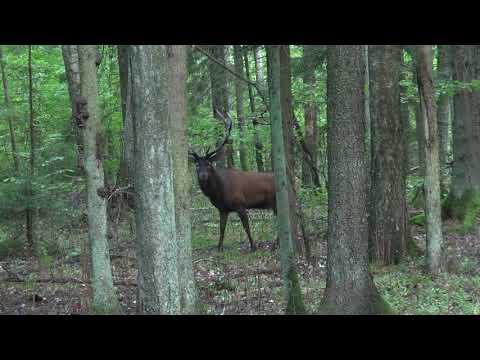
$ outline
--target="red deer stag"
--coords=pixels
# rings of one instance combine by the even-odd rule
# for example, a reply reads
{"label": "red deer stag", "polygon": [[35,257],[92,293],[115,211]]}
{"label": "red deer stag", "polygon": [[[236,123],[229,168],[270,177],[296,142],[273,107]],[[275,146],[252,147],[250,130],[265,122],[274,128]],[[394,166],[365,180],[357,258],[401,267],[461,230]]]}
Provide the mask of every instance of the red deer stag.
{"label": "red deer stag", "polygon": [[224,140],[216,149],[211,152],[207,151],[204,157],[190,150],[189,155],[195,161],[199,185],[203,193],[220,212],[220,237],[218,247],[218,251],[223,251],[223,245],[224,235],[227,219],[230,212],[236,212],[239,216],[250,243],[251,252],[257,250],[250,232],[247,209],[272,209],[276,215],[274,175],[270,172],[251,172],[241,171],[230,168],[215,168],[212,163],[219,160],[224,154],[223,148],[228,140],[232,127],[232,122],[230,118],[226,119],[218,112],[223,119],[226,125],[226,134]]}

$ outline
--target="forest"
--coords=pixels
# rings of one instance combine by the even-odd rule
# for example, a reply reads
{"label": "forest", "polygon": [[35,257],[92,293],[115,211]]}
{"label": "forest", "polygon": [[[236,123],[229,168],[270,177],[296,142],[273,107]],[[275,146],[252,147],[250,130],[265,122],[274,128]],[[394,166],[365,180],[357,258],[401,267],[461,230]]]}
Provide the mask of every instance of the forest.
{"label": "forest", "polygon": [[13,315],[480,315],[480,45],[0,45],[0,314]]}

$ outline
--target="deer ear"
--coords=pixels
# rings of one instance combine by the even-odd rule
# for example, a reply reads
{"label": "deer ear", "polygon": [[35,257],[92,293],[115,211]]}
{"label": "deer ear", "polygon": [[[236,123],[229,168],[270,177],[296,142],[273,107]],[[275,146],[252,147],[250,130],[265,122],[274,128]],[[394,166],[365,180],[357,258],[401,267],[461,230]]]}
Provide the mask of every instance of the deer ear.
{"label": "deer ear", "polygon": [[225,153],[226,153],[224,148],[223,148],[220,150],[208,159],[209,161],[214,162],[221,160],[225,157]]}

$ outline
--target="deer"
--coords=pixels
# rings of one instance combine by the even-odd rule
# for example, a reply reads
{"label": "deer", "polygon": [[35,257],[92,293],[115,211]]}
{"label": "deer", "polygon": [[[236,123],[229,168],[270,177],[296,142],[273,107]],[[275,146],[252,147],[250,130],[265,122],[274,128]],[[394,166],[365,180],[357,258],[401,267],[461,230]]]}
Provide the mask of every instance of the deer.
{"label": "deer", "polygon": [[248,209],[271,209],[276,216],[276,207],[274,174],[271,172],[258,172],[242,171],[232,168],[216,168],[213,163],[223,158],[224,154],[224,147],[228,140],[232,129],[232,119],[227,114],[227,120],[220,112],[216,111],[225,123],[226,133],[222,142],[211,152],[207,149],[204,156],[200,156],[194,151],[189,149],[189,158],[195,162],[198,182],[200,188],[202,192],[219,211],[220,217],[220,236],[218,246],[218,251],[223,253],[223,244],[226,225],[228,217],[231,212],[237,212],[249,240],[251,253],[257,249],[251,235],[248,216]]}

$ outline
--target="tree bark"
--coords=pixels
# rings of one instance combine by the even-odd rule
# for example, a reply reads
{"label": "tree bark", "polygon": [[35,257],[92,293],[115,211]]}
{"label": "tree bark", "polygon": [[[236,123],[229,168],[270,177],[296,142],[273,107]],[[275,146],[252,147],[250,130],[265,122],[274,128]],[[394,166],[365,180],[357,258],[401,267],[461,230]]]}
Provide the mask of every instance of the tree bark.
{"label": "tree bark", "polygon": [[449,215],[461,219],[465,216],[466,210],[474,198],[480,191],[480,116],[479,112],[480,102],[480,91],[465,86],[475,79],[479,79],[480,75],[475,68],[480,59],[474,45],[452,45],[452,57],[454,62],[453,71],[453,80],[461,84],[454,96],[454,112],[452,132],[453,136],[453,149],[454,161],[452,171],[452,179],[449,197],[447,204]]}
{"label": "tree bark", "polygon": [[100,196],[99,192],[104,186],[104,179],[102,145],[104,143],[103,132],[98,114],[97,95],[98,97],[96,67],[95,63],[96,57],[96,45],[78,45],[81,86],[81,95],[86,101],[86,110],[89,115],[84,117],[85,121],[83,132],[84,155],[85,157],[84,166],[87,179],[87,198],[90,248],[92,269],[91,273],[92,281],[92,307],[94,312],[100,314],[118,313],[120,309],[113,282],[108,248],[107,233],[106,199]]}
{"label": "tree bark", "polygon": [[[129,45],[130,75],[132,79],[132,116],[134,127],[135,169],[134,177],[135,189],[135,210],[137,239],[136,249],[138,264],[138,300],[140,312],[150,314],[181,314],[181,295],[178,271],[179,265],[179,243],[177,239],[177,231],[176,214],[180,213],[175,203],[175,180],[172,149],[174,140],[170,128],[171,124],[169,116],[169,80],[172,75],[169,72],[166,46]],[[183,235],[188,237],[188,231],[182,222]]]}
{"label": "tree bark", "polygon": [[[229,107],[228,106],[228,92],[226,70],[222,67],[210,60],[208,64],[211,82],[211,91],[213,115],[222,125],[221,128],[224,129],[223,119],[228,116]],[[212,56],[223,63],[225,63],[225,45],[209,45],[208,49]],[[225,146],[227,163],[227,167],[234,167],[233,158],[233,148],[232,141],[230,138]],[[217,161],[217,166],[221,168],[225,167],[225,159],[221,159]],[[223,116],[223,118],[217,113],[218,110]]]}
{"label": "tree bark", "polygon": [[75,118],[76,105],[76,100],[80,95],[80,81],[79,58],[77,45],[62,45],[62,51],[65,69],[72,112],[72,129],[76,143],[77,169],[82,170],[84,166],[84,157],[81,131],[77,128]]}
{"label": "tree bark", "polygon": [[3,86],[5,106],[7,111],[7,120],[9,128],[11,145],[12,155],[15,173],[16,177],[20,175],[20,166],[18,154],[17,150],[14,124],[15,118],[14,114],[14,110],[10,99],[8,87],[8,83],[3,56],[2,46],[0,46],[0,66]]}
{"label": "tree bark", "polygon": [[[304,91],[307,98],[304,107],[305,129],[305,144],[311,155],[313,164],[317,165],[318,139],[317,110],[317,105],[315,101],[315,94],[316,78],[315,74],[316,62],[316,58],[315,53],[316,49],[316,45],[303,45],[303,60],[304,72],[303,81]],[[306,159],[304,153],[304,158],[302,164],[302,181],[305,186],[319,186],[319,184],[314,184],[315,177],[312,173],[311,167]]]}
{"label": "tree bark", "polygon": [[438,127],[436,109],[434,94],[432,70],[432,45],[417,45],[417,78],[420,100],[425,148],[425,179],[424,183],[425,201],[426,227],[427,257],[427,266],[429,273],[436,274],[444,270],[443,240],[441,215],[440,186],[439,146]]}
{"label": "tree bark", "polygon": [[365,133],[365,94],[364,90],[365,80],[365,50],[363,45],[350,45],[348,46],[329,46],[328,51],[327,109],[328,115],[328,192],[327,283],[322,305],[322,312],[328,314],[377,314],[389,311],[388,307],[379,294],[374,283],[368,267],[367,172],[365,168],[366,158]]}
{"label": "tree bark", "polygon": [[182,314],[194,314],[199,312],[198,300],[192,264],[191,225],[191,176],[188,165],[187,123],[186,82],[187,77],[186,64],[186,47],[181,45],[177,46],[172,45],[167,48],[169,72],[168,86],[169,90],[168,109],[172,140],[172,164],[175,199],[175,212],[176,234],[178,245],[178,275],[180,294],[180,306]]}
{"label": "tree bark", "polygon": [[[256,112],[255,103],[255,99],[253,93],[253,87],[250,83],[248,86],[249,101],[253,127],[255,147],[255,155],[257,167],[257,171],[261,172],[265,171],[264,166],[263,158],[262,154],[263,148],[258,132],[258,115]],[[244,54],[244,60],[246,73],[246,77],[248,81],[252,81],[251,80],[248,57],[248,53],[245,49]]]}
{"label": "tree bark", "polygon": [[275,177],[276,196],[278,224],[278,234],[280,242],[280,246],[282,269],[282,274],[287,306],[286,311],[287,314],[302,314],[306,312],[302,297],[297,273],[295,269],[295,261],[293,248],[292,229],[289,201],[288,181],[286,155],[283,131],[281,96],[281,85],[280,46],[276,45],[266,47],[269,54],[270,91],[272,144],[273,162]]}
{"label": "tree bark", "polygon": [[404,162],[406,158],[405,135],[405,125],[402,116],[400,101],[400,85],[402,54],[402,48],[397,45],[369,45],[369,51],[370,95],[371,141],[372,146],[371,161],[370,220],[369,224],[370,260],[386,265],[398,264],[405,254],[407,234],[406,227],[407,218],[406,209],[406,176]]}
{"label": "tree bark", "polygon": [[[244,171],[248,171],[248,160],[247,153],[245,145],[245,131],[244,129],[245,123],[243,107],[244,103],[243,101],[244,97],[244,82],[236,77],[235,82],[236,104],[237,119],[239,128],[240,137],[239,144],[239,148],[241,169]],[[243,77],[244,77],[244,71],[242,57],[242,50],[240,45],[234,45],[234,64],[235,72]]]}

